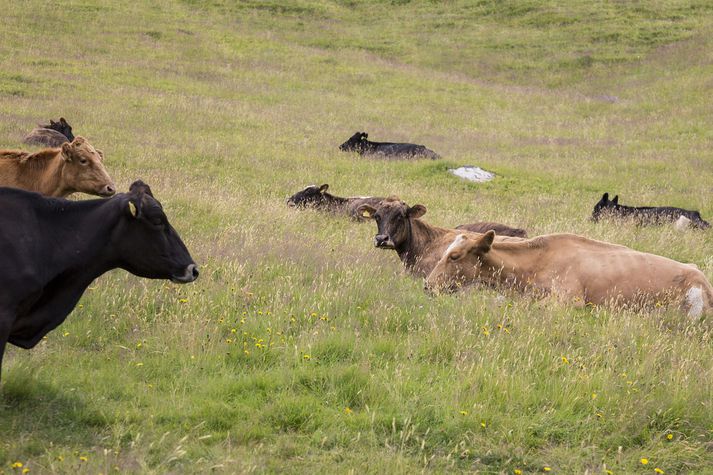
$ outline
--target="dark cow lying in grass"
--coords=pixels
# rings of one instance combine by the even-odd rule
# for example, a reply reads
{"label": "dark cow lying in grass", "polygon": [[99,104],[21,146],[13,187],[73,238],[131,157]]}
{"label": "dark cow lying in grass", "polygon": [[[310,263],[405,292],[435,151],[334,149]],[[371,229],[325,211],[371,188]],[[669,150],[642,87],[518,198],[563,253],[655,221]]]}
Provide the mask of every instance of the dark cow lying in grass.
{"label": "dark cow lying in grass", "polygon": [[67,142],[72,142],[75,137],[72,132],[72,128],[62,116],[58,122],[51,120],[49,125],[40,125],[24,138],[24,143],[31,145],[37,145],[51,147],[58,147]]}
{"label": "dark cow lying in grass", "polygon": [[45,335],[63,322],[92,281],[109,270],[122,268],[137,276],[155,279],[169,279],[177,283],[190,283],[198,277],[198,269],[178,234],[169,223],[160,203],[154,198],[148,185],[136,180],[128,192],[109,199],[77,201],[44,197],[39,194],[10,188],[0,188],[0,289],[0,367],[6,343],[29,349],[34,347]]}
{"label": "dark cow lying in grass", "polygon": [[608,193],[604,193],[601,199],[595,206],[592,215],[592,220],[596,222],[603,217],[626,218],[630,218],[639,225],[671,223],[677,222],[679,218],[684,217],[690,220],[690,225],[697,228],[704,229],[709,228],[710,224],[702,219],[699,212],[673,207],[633,207],[618,204],[618,194],[610,201]]}
{"label": "dark cow lying in grass", "polygon": [[348,140],[338,147],[342,151],[350,151],[355,152],[361,155],[380,155],[389,158],[422,158],[437,159],[441,158],[438,154],[422,145],[406,143],[372,142],[367,140],[368,134],[364,132],[357,132]]}
{"label": "dark cow lying in grass", "polygon": [[367,219],[356,211],[363,204],[375,206],[385,198],[379,197],[338,197],[327,192],[329,184],[322,184],[321,186],[311,185],[299,192],[291,196],[287,201],[288,206],[300,208],[312,208],[333,213],[346,215],[358,221],[363,221]]}
{"label": "dark cow lying in grass", "polygon": [[[391,249],[395,250],[408,271],[417,276],[427,277],[455,237],[463,232],[463,227],[459,230],[443,228],[430,225],[420,219],[426,212],[426,208],[422,205],[409,206],[395,197],[389,197],[377,206],[363,205],[359,207],[359,212],[376,220],[378,232],[374,239],[375,247],[382,249]],[[467,228],[485,231],[492,229],[492,223],[475,223]],[[498,241],[520,240],[522,238],[499,235]],[[467,235],[482,236],[476,231],[472,231]],[[514,229],[518,234],[521,230],[501,225],[503,228]]]}

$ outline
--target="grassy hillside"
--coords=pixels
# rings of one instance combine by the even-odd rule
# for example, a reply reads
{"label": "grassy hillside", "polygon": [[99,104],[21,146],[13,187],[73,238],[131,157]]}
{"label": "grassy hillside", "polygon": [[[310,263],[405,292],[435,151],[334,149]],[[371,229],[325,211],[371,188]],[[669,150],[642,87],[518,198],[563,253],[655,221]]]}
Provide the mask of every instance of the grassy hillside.
{"label": "grassy hillside", "polygon": [[[375,226],[285,207],[285,198],[309,183],[326,183],[338,195],[396,195],[429,208],[424,220],[446,226],[477,220],[494,220],[527,228],[532,235],[564,230],[695,263],[713,279],[713,233],[590,223],[587,218],[603,192],[617,193],[626,205],[665,204],[700,210],[705,218],[713,218],[713,82],[713,8],[705,1],[576,2],[454,1],[165,1],[153,2],[73,1],[4,4],[0,33],[0,147],[16,148],[35,123],[62,116],[107,154],[107,166],[122,191],[137,177],[148,182],[202,269],[200,280],[187,286],[143,280],[117,270],[95,281],[69,319],[31,352],[12,348],[6,353],[0,397],[0,473],[162,473],[412,473],[416,471],[498,473],[713,473],[713,328],[709,320],[693,324],[674,311],[644,313],[572,308],[486,290],[433,298],[423,293],[421,281],[405,274],[395,253],[373,249]],[[390,162],[365,160],[335,148],[357,130],[367,130],[371,139],[422,142],[445,157],[443,161]],[[497,180],[479,185],[462,182],[445,170],[468,163],[497,172]]]}

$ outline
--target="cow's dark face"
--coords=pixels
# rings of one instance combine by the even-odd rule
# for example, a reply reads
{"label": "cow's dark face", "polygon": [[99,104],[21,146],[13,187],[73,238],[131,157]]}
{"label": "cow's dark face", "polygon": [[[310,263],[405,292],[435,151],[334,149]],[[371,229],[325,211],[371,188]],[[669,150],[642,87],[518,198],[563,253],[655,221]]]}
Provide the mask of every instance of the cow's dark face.
{"label": "cow's dark face", "polygon": [[357,132],[348,140],[339,146],[340,151],[353,151],[361,153],[365,150],[365,143],[368,137],[368,134],[364,132]]}
{"label": "cow's dark face", "polygon": [[136,180],[131,186],[129,194],[119,197],[124,208],[124,216],[112,239],[118,248],[121,261],[119,266],[140,277],[159,279],[168,279],[177,283],[188,283],[194,281],[199,275],[198,269],[189,252],[176,231],[169,223],[160,203],[154,198],[148,185]]}
{"label": "cow's dark face", "polygon": [[403,202],[395,198],[391,198],[381,201],[376,208],[366,205],[359,207],[358,212],[364,216],[373,218],[376,222],[378,230],[377,234],[374,239],[375,247],[385,249],[397,249],[407,242],[410,237],[411,229],[410,220],[423,216],[426,212],[426,208],[421,205],[417,205],[410,207]]}
{"label": "cow's dark face", "polygon": [[63,117],[58,121],[60,122],[55,122],[51,119],[49,125],[44,127],[47,128],[52,129],[56,131],[61,133],[67,137],[68,141],[72,142],[75,138],[72,132],[72,128]]}
{"label": "cow's dark face", "polygon": [[616,209],[618,205],[618,195],[615,196],[613,200],[609,200],[609,196],[608,193],[604,193],[601,199],[595,206],[592,213],[591,217],[592,221],[596,222],[604,215],[610,213]]}
{"label": "cow's dark face", "polygon": [[312,185],[307,187],[303,190],[291,196],[287,201],[287,205],[291,207],[314,207],[326,201],[324,194],[327,190],[329,185],[327,184],[320,185],[322,186]]}

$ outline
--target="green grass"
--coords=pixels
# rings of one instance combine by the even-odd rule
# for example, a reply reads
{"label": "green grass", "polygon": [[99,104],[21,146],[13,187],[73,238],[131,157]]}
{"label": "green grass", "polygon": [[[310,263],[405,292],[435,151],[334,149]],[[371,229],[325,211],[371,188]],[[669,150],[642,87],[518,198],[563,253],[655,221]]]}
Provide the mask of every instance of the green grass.
{"label": "green grass", "polygon": [[[655,0],[634,2],[348,1],[305,0],[124,3],[89,1],[8,3],[0,28],[0,146],[15,148],[36,123],[61,116],[107,154],[107,166],[122,191],[137,177],[149,183],[202,269],[200,280],[188,286],[142,280],[117,270],[98,279],[66,322],[30,352],[11,347],[6,354],[0,398],[0,474],[21,473],[10,465],[19,461],[36,473],[412,473],[416,472],[537,473],[655,473],[713,473],[713,347],[710,321],[692,324],[673,311],[646,313],[575,309],[488,290],[434,298],[423,293],[421,281],[405,274],[395,254],[373,249],[375,226],[285,207],[285,198],[308,183],[326,183],[339,195],[396,195],[427,207],[426,221],[447,226],[475,220],[495,220],[527,228],[531,234],[573,232],[694,263],[713,279],[712,234],[589,222],[590,209],[606,190],[628,205],[665,204],[700,210],[705,218],[713,217],[712,95],[713,17],[709,2]],[[441,162],[381,162],[341,153],[335,148],[357,130],[368,130],[372,139],[422,142],[445,157]],[[445,171],[467,163],[498,172],[499,178],[482,186],[461,181]]]}

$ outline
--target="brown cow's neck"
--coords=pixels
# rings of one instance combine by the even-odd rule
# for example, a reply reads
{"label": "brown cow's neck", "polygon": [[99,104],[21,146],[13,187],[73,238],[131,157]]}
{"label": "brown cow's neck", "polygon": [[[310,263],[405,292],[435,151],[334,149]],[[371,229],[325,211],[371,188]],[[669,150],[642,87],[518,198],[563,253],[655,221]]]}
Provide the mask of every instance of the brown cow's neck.
{"label": "brown cow's neck", "polygon": [[[3,167],[11,167],[15,169],[14,174],[15,187],[37,192],[46,196],[59,197],[65,197],[76,190],[65,188],[62,182],[62,173],[65,163],[61,154],[61,149],[44,149],[31,154],[21,152],[16,154],[16,158],[1,158],[12,162],[3,163]],[[10,182],[7,186],[13,186]]]}
{"label": "brown cow's neck", "polygon": [[407,240],[395,249],[403,263],[409,268],[413,268],[417,265],[420,258],[429,251],[430,247],[438,238],[447,234],[449,230],[431,225],[419,219],[407,219],[407,226],[409,226]]}
{"label": "brown cow's neck", "polygon": [[481,279],[493,285],[498,284],[514,285],[519,288],[523,288],[533,283],[539,270],[540,256],[545,250],[537,247],[533,248],[530,241],[522,242],[494,243],[490,250],[483,259],[481,274]]}

